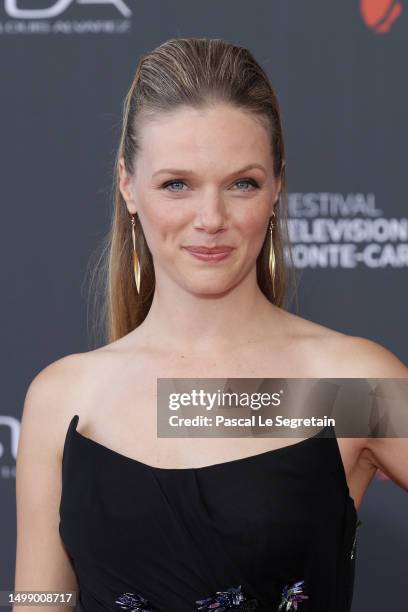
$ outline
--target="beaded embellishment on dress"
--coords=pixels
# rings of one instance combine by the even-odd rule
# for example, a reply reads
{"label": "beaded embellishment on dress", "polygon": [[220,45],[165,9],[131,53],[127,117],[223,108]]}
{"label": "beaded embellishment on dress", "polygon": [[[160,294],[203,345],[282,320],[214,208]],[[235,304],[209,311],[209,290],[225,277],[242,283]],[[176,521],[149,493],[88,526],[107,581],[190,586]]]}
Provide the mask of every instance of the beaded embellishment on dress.
{"label": "beaded embellishment on dress", "polygon": [[308,599],[309,597],[303,593],[304,580],[295,582],[291,585],[285,585],[282,592],[282,598],[279,606],[278,611],[282,610],[285,612],[287,611],[298,610],[298,603],[301,603],[303,599]]}
{"label": "beaded embellishment on dress", "polygon": [[205,612],[215,610],[218,612],[223,612],[226,610],[238,610],[242,612],[250,612],[258,608],[258,601],[255,599],[247,599],[241,589],[241,584],[237,587],[230,587],[225,591],[218,591],[213,595],[204,599],[196,601],[196,611]]}
{"label": "beaded embellishment on dress", "polygon": [[123,594],[114,602],[119,605],[122,609],[131,611],[132,612],[154,612],[156,609],[150,603],[147,599],[138,594],[136,594],[129,592]]}

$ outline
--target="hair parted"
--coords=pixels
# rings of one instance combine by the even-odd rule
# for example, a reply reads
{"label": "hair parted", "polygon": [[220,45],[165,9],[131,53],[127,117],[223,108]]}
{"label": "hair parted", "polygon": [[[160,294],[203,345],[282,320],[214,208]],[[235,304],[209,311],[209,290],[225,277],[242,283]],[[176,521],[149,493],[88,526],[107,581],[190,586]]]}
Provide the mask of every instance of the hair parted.
{"label": "hair parted", "polygon": [[279,200],[275,208],[273,242],[276,263],[275,270],[275,297],[273,293],[268,263],[270,239],[268,230],[256,263],[258,285],[269,301],[280,307],[286,307],[293,296],[289,295],[289,285],[296,296],[296,279],[287,227],[287,195],[285,173],[285,156],[282,123],[278,101],[267,75],[248,49],[220,39],[194,38],[174,38],[166,41],[139,59],[131,86],[124,100],[122,130],[115,162],[112,198],[113,204],[110,227],[104,239],[99,257],[92,271],[90,292],[95,301],[92,322],[95,341],[112,342],[127,334],[143,322],[151,306],[155,287],[155,276],[153,262],[138,216],[135,217],[136,246],[141,268],[141,293],[137,293],[134,281],[130,216],[119,187],[119,160],[122,156],[128,176],[133,174],[139,148],[139,119],[173,111],[183,106],[203,109],[218,102],[225,102],[253,115],[269,131],[275,178],[281,176],[282,186]]}

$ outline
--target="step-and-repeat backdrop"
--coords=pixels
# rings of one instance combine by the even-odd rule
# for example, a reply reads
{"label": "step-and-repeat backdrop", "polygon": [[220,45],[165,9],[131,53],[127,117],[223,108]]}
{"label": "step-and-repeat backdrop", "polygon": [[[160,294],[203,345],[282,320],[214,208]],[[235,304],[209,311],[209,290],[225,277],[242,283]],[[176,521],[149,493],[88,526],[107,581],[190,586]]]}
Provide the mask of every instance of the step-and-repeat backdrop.
{"label": "step-and-repeat backdrop", "polygon": [[[342,332],[367,337],[387,347],[407,364],[408,227],[407,106],[408,3],[404,0],[365,0],[290,2],[283,0],[208,0],[202,3],[180,0],[0,0],[0,79],[2,231],[2,404],[0,408],[0,589],[13,589],[14,579],[16,526],[15,515],[15,460],[23,402],[28,385],[38,371],[63,355],[88,350],[85,279],[88,261],[107,228],[114,157],[120,129],[122,101],[132,79],[139,55],[172,37],[199,36],[222,38],[249,47],[268,73],[281,103],[285,133],[291,241],[300,278],[300,315]],[[401,609],[406,583],[408,548],[408,495],[379,471],[363,502],[353,611],[362,612]]]}

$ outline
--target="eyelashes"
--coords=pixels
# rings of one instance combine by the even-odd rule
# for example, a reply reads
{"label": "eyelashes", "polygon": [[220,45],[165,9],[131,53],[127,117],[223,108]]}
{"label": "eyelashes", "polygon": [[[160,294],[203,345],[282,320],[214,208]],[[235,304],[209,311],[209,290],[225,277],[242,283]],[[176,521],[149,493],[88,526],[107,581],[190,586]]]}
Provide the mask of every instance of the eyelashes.
{"label": "eyelashes", "polygon": [[[182,180],[179,179],[175,180],[167,181],[162,184],[161,188],[175,193],[184,191],[181,189],[168,189],[169,186],[176,184],[183,185],[187,184]],[[260,188],[258,183],[255,179],[249,178],[247,179],[240,179],[234,183],[235,185],[239,184],[246,183],[250,185],[255,189]],[[247,192],[253,191],[252,189],[238,189],[238,191]]]}

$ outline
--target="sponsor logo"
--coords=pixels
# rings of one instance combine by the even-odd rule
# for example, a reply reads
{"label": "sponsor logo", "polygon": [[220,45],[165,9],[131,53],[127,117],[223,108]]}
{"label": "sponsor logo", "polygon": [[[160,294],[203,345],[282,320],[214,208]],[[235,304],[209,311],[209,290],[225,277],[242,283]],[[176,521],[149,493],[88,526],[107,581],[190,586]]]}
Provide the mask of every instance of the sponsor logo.
{"label": "sponsor logo", "polygon": [[87,0],[58,0],[51,6],[47,8],[25,9],[20,7],[21,2],[17,0],[5,0],[4,5],[5,11],[9,17],[23,19],[47,19],[54,18],[65,12],[72,4],[81,4],[104,5],[109,4],[115,7],[123,17],[130,17],[131,11],[127,5],[121,0],[107,0],[103,1]]}
{"label": "sponsor logo", "polygon": [[360,11],[364,22],[373,32],[380,34],[387,34],[392,26],[400,16],[403,9],[401,2],[394,0],[360,0]]}
{"label": "sponsor logo", "polygon": [[374,193],[292,193],[288,195],[289,213],[288,224],[295,265],[298,268],[349,268],[364,267],[373,269],[390,268],[399,269],[408,267],[408,218],[387,218],[382,210],[376,207],[375,197]]}
{"label": "sponsor logo", "polygon": [[[50,1],[46,7],[28,8],[22,0],[3,0],[3,11],[6,21],[0,21],[0,34],[45,34],[49,33],[58,34],[98,34],[125,33],[130,30],[132,12],[125,0],[58,0]],[[106,14],[116,16],[108,19],[96,18]],[[80,16],[74,20],[72,14]],[[66,20],[66,13],[70,18]],[[92,15],[91,20],[88,15]]]}
{"label": "sponsor logo", "polygon": [[6,479],[15,478],[15,465],[17,454],[18,443],[20,431],[20,423],[18,419],[10,416],[0,415],[0,431],[2,436],[0,440],[0,477]]}

